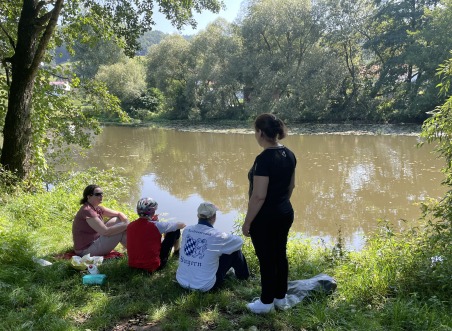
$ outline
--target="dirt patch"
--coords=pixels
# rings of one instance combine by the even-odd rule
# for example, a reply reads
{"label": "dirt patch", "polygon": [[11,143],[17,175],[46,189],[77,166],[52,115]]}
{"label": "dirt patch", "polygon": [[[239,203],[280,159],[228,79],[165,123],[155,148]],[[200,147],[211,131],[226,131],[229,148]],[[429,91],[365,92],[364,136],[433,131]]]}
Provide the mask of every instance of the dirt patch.
{"label": "dirt patch", "polygon": [[162,330],[160,326],[155,323],[151,323],[147,322],[148,318],[148,315],[142,314],[144,315],[137,315],[132,318],[122,322],[118,324],[114,327],[108,330],[112,331],[160,331]]}

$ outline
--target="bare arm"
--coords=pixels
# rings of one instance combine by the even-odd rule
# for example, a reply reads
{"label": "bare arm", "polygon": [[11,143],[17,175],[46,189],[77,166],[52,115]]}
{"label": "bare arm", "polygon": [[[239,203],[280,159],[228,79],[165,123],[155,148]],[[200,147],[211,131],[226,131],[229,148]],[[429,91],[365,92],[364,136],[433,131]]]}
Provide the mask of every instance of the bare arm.
{"label": "bare arm", "polygon": [[289,186],[289,198],[290,200],[293,191],[295,187],[295,172],[294,170]]}
{"label": "bare arm", "polygon": [[125,223],[129,223],[129,222],[126,215],[124,213],[113,210],[102,206],[103,214],[104,216],[109,217],[118,217],[121,221]]}
{"label": "bare arm", "polygon": [[98,233],[103,236],[110,236],[123,232],[127,229],[128,221],[119,223],[112,226],[107,227],[103,221],[98,217],[93,217],[95,218],[89,218],[87,219],[87,223]]}
{"label": "bare arm", "polygon": [[242,227],[242,232],[244,236],[249,236],[249,230],[252,222],[260,210],[266,198],[269,181],[269,177],[265,176],[254,176],[253,181],[253,191],[250,198],[248,205],[248,209],[246,214],[244,223]]}
{"label": "bare arm", "polygon": [[180,229],[182,229],[186,227],[186,224],[184,223],[178,222],[177,224],[177,228]]}

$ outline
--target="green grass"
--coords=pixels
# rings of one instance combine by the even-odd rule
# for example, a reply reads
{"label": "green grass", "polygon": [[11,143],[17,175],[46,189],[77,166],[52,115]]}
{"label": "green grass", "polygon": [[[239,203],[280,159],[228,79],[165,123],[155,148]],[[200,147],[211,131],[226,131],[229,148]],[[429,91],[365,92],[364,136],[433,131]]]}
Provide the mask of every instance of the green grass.
{"label": "green grass", "polygon": [[[451,246],[429,241],[430,227],[395,234],[383,223],[379,232],[369,236],[366,247],[361,252],[346,252],[339,242],[336,248],[330,249],[293,237],[288,246],[291,279],[306,279],[323,272],[334,277],[338,285],[336,292],[330,296],[320,295],[302,302],[289,311],[275,312],[265,316],[250,314],[244,305],[260,293],[258,264],[250,240],[246,240],[244,249],[253,276],[247,282],[229,278],[222,289],[209,293],[190,292],[181,288],[174,280],[178,261],[172,257],[166,269],[151,275],[128,267],[126,258],[104,262],[98,269],[108,277],[103,286],[82,285],[82,273],[72,268],[68,260],[56,260],[52,257],[71,248],[71,221],[79,206],[80,195],[87,182],[98,182],[111,197],[119,198],[128,191],[126,183],[112,171],[100,174],[93,170],[83,174],[73,174],[62,179],[52,192],[2,194],[0,204],[0,330],[113,330],[116,325],[123,325],[123,331],[134,324],[158,326],[159,330],[411,330],[452,330],[451,298]],[[104,203],[111,208],[121,208],[133,219],[134,211],[109,199]],[[52,261],[54,265],[42,267],[31,260],[36,256]],[[443,262],[432,265],[431,256],[444,256]]]}

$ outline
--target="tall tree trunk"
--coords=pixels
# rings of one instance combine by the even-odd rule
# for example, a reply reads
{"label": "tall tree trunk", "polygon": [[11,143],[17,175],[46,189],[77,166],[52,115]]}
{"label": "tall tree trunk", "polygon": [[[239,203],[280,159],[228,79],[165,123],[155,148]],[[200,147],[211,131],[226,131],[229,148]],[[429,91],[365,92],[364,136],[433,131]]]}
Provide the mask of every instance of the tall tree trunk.
{"label": "tall tree trunk", "polygon": [[64,0],[56,0],[53,9],[49,11],[44,7],[49,5],[45,1],[29,0],[24,0],[18,26],[17,43],[13,45],[15,52],[10,60],[12,67],[11,82],[8,99],[8,106],[3,133],[4,140],[0,162],[6,169],[13,171],[21,178],[26,178],[30,171],[32,154],[31,145],[32,135],[31,118],[32,102],[34,83],[42,60],[54,30],[63,5]]}
{"label": "tall tree trunk", "polygon": [[25,178],[30,171],[31,149],[31,139],[32,135],[31,124],[31,109],[32,93],[35,79],[31,79],[25,70],[13,70],[13,74],[9,93],[8,106],[3,133],[4,140],[0,162],[7,169],[16,172],[19,178]]}

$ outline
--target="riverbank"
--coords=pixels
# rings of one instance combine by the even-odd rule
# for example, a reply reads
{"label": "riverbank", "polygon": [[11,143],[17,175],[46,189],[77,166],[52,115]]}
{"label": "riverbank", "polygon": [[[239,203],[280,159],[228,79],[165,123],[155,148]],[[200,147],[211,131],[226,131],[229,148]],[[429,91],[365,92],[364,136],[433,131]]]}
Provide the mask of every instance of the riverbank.
{"label": "riverbank", "polygon": [[[173,279],[179,262],[172,256],[166,268],[151,275],[128,267],[127,258],[105,261],[99,267],[100,273],[108,275],[103,286],[90,286],[82,284],[82,273],[72,268],[69,260],[60,260],[55,257],[71,248],[71,218],[79,208],[78,199],[87,181],[93,181],[108,189],[106,207],[124,211],[131,220],[136,214],[130,207],[118,205],[117,200],[128,191],[125,180],[112,170],[100,173],[94,170],[84,173],[71,174],[50,192],[18,192],[14,196],[0,191],[0,197],[4,203],[0,205],[0,238],[2,245],[0,252],[0,303],[0,330],[88,330],[226,330],[282,330],[286,331],[305,330],[365,331],[396,330],[425,331],[452,330],[452,323],[450,297],[450,246],[439,240],[437,228],[426,220],[420,223],[416,231],[395,232],[388,224],[382,224],[380,230],[369,236],[367,246],[360,252],[347,251],[339,240],[333,249],[313,246],[308,240],[290,240],[287,251],[290,268],[289,280],[308,279],[322,272],[335,278],[338,288],[332,295],[317,295],[298,304],[288,311],[278,311],[265,316],[251,314],[245,304],[261,293],[258,262],[249,239],[245,239],[243,250],[253,276],[248,281],[239,281],[233,278],[227,280],[224,288],[208,293],[184,290]],[[54,263],[48,266],[42,266],[32,261],[35,256]]]}
{"label": "riverbank", "polygon": [[[318,135],[322,134],[339,135],[395,135],[416,136],[420,135],[422,126],[419,124],[314,124],[308,123],[306,124],[288,124],[289,134],[304,135]],[[144,126],[190,132],[210,132],[230,134],[231,133],[250,134],[254,133],[252,123],[232,121],[209,122],[173,121],[154,122],[138,124],[103,123],[105,125],[121,125]]]}

